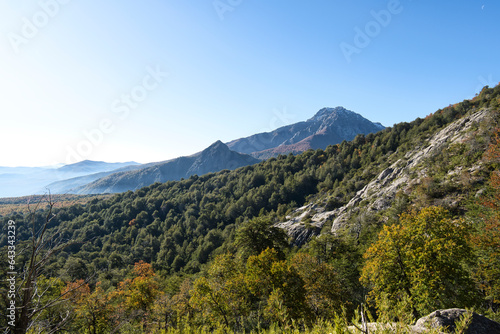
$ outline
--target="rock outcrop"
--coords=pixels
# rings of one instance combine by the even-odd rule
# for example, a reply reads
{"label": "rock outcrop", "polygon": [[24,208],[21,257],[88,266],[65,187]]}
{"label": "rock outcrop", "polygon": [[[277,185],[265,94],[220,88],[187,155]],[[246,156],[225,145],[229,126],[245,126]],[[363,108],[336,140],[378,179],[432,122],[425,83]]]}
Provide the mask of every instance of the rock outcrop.
{"label": "rock outcrop", "polygon": [[299,246],[305,243],[314,236],[318,235],[321,231],[324,221],[320,218],[325,209],[317,205],[309,204],[309,205],[296,209],[291,215],[287,216],[288,221],[276,224],[277,227],[285,229],[287,233],[293,240],[293,244]]}
{"label": "rock outcrop", "polygon": [[[287,221],[276,224],[280,227],[284,228],[291,237],[295,238],[295,244],[300,245],[304,243],[314,235],[318,234],[326,222],[332,221],[331,231],[335,233],[348,224],[351,214],[357,214],[361,209],[365,213],[374,213],[389,208],[398,191],[404,191],[415,184],[418,180],[426,175],[426,168],[422,165],[426,159],[440,153],[446,146],[465,141],[469,135],[471,129],[490,115],[490,110],[482,109],[468,116],[457,120],[435,134],[423,143],[420,147],[416,147],[406,153],[404,158],[398,160],[382,171],[370,182],[353,196],[347,204],[339,208],[329,211],[317,205],[310,204],[296,209],[292,215],[287,217]],[[473,166],[468,172],[472,173],[479,166]],[[368,204],[361,208],[358,203],[363,202]],[[307,225],[303,220],[308,217]]]}
{"label": "rock outcrop", "polygon": [[500,323],[496,322],[474,312],[467,316],[467,311],[463,309],[453,308],[454,309],[438,310],[424,317],[419,319],[413,327],[413,333],[424,333],[431,329],[441,328],[446,333],[455,333],[456,326],[461,317],[465,317],[470,316],[467,329],[463,334],[500,334]]}
{"label": "rock outcrop", "polygon": [[[401,323],[379,323],[373,322],[365,324],[369,333],[406,333],[410,334],[437,333],[442,334],[455,333],[458,328],[461,321],[466,320],[466,330],[459,333],[466,334],[500,334],[500,323],[494,321],[476,313],[464,309],[454,308],[452,309],[438,310],[433,312],[428,315],[418,319],[415,325],[408,325]],[[349,333],[361,333],[359,326],[349,326]]]}
{"label": "rock outcrop", "polygon": [[382,210],[388,208],[391,204],[397,192],[405,189],[417,180],[411,176],[414,172],[419,178],[425,176],[425,168],[418,168],[425,159],[439,153],[445,145],[450,145],[455,143],[459,143],[465,140],[469,129],[489,115],[489,110],[483,109],[469,116],[458,120],[452,123],[437,133],[428,140],[426,146],[418,147],[406,153],[404,159],[400,159],[383,171],[373,180],[356,194],[346,205],[334,211],[331,215],[334,217],[332,225],[332,232],[335,232],[346,224],[351,213],[361,209],[355,205],[365,199],[372,204],[362,209],[369,213]]}

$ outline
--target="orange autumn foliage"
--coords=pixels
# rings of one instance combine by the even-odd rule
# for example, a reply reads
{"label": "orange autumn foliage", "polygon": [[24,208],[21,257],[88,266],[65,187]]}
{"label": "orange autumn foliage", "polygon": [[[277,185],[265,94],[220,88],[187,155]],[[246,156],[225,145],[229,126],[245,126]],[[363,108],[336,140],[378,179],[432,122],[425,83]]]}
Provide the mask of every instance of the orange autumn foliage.
{"label": "orange autumn foliage", "polygon": [[480,203],[485,209],[483,215],[483,223],[478,232],[472,239],[472,243],[476,249],[479,255],[479,262],[475,277],[486,298],[491,303],[500,304],[500,173],[499,169],[500,163],[500,129],[497,130],[493,139],[484,155],[484,159],[486,163],[490,164],[493,169],[490,175],[489,184],[490,189],[487,194],[480,199]]}

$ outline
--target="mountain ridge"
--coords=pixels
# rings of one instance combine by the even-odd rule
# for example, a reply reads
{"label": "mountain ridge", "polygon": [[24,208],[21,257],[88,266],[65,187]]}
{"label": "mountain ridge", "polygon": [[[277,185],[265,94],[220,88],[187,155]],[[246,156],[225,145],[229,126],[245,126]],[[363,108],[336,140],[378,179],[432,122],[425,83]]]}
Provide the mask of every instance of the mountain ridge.
{"label": "mountain ridge", "polygon": [[96,180],[88,184],[71,190],[70,192],[80,194],[105,193],[115,193],[138,189],[156,182],[174,181],[189,177],[194,174],[201,175],[226,169],[230,170],[259,162],[259,160],[247,155],[232,151],[225,144],[218,140],[202,151],[189,156],[185,156],[163,162],[157,163],[151,166],[131,171],[124,171],[111,174]]}
{"label": "mountain ridge", "polygon": [[[307,120],[288,125],[267,133],[256,134],[249,137],[238,139],[225,144],[219,139],[202,151],[191,155],[154,163],[147,164],[121,171],[89,175],[49,185],[57,191],[82,194],[118,192],[137,189],[155,182],[164,182],[189,177],[194,174],[201,175],[226,169],[230,170],[281,154],[300,153],[309,149],[323,148],[342,141],[352,139],[360,133],[370,133],[385,129],[382,125],[373,123],[356,113],[341,107],[322,108]],[[249,154],[252,158],[234,155],[235,153],[244,154]],[[258,150],[269,146],[273,147],[262,151],[255,151],[256,146]]]}
{"label": "mountain ridge", "polygon": [[[109,288],[130,277],[132,266],[143,261],[153,267],[161,280],[184,276],[195,286],[198,279],[216,279],[211,268],[226,268],[232,272],[239,267],[246,271],[240,277],[245,278],[253,258],[265,264],[292,262],[304,272],[304,279],[317,273],[325,284],[321,291],[334,287],[343,298],[340,302],[354,312],[357,307],[354,302],[363,300],[369,288],[362,277],[371,246],[387,236],[382,230],[396,228],[400,231],[413,222],[428,224],[424,232],[441,232],[439,224],[446,223],[445,234],[428,237],[419,227],[401,241],[407,244],[424,239],[434,241],[418,268],[428,272],[427,259],[437,260],[431,268],[437,268],[442,258],[453,259],[455,251],[470,239],[465,230],[470,227],[472,236],[482,236],[483,210],[488,210],[483,201],[498,193],[498,185],[492,183],[498,175],[500,107],[500,86],[494,89],[484,89],[477,98],[448,106],[422,119],[397,124],[376,134],[358,135],[354,140],[296,155],[284,155],[231,171],[227,170],[173,182],[157,183],[136,191],[91,199],[84,205],[78,204],[54,209],[54,218],[47,233],[58,233],[63,225],[65,234],[76,246],[65,249],[67,256],[53,256],[46,272],[59,275],[65,269],[72,280],[83,279],[97,270],[103,273],[97,279]],[[467,268],[441,281],[452,284],[447,293],[449,297],[439,297],[439,290],[423,296],[438,296],[427,309],[443,309],[460,303],[465,307],[477,305],[475,300],[460,299],[472,291],[483,299],[477,301],[486,308],[490,306],[489,296],[474,288],[484,280],[476,275],[491,255],[498,257],[488,239],[485,245],[473,254],[478,259],[467,259]],[[218,141],[202,152],[182,159],[179,163],[192,162],[203,155],[231,154],[230,150]],[[387,251],[380,254],[390,254],[394,265],[386,268],[399,268],[393,244],[389,239]],[[464,229],[453,243],[448,242],[449,231],[456,225]],[[316,294],[316,281],[294,280],[289,282],[305,288],[313,287]],[[313,265],[323,263],[332,266],[331,273],[311,270]],[[19,229],[18,240],[28,240],[31,236],[29,229]],[[10,217],[0,217],[6,225],[8,219],[22,222],[22,216],[18,214]],[[286,254],[292,242],[304,250]],[[280,224],[288,221],[294,224],[295,232]],[[0,245],[8,244],[7,234],[0,237]],[[42,220],[47,213],[39,211],[34,214]],[[498,227],[496,218],[493,222],[485,227]],[[468,281],[457,281],[455,277],[466,277]],[[287,238],[277,226],[288,231]],[[333,310],[330,303],[325,305],[325,310]],[[292,277],[287,270],[282,277]],[[403,292],[405,280],[398,288]],[[406,253],[405,261],[413,259]],[[303,261],[305,253],[311,260]],[[470,254],[467,248],[458,249]],[[497,205],[495,219],[499,212]]]}
{"label": "mountain ridge", "polygon": [[340,107],[330,108],[326,107],[321,109],[313,116],[307,120],[284,126],[270,132],[260,133],[251,136],[238,139],[226,143],[229,148],[241,153],[249,154],[260,159],[266,159],[271,157],[275,157],[280,154],[294,153],[299,153],[311,149],[315,149],[319,148],[324,149],[329,145],[337,144],[344,140],[352,140],[358,134],[366,134],[380,131],[386,128],[379,123],[375,123],[368,120],[359,114],[339,106]]}
{"label": "mountain ridge", "polygon": [[[24,180],[32,187],[16,193],[5,193],[4,196],[23,195],[46,192],[48,188],[53,193],[85,194],[123,191],[137,189],[155,182],[164,182],[168,180],[178,180],[194,174],[202,175],[208,172],[215,172],[225,169],[233,169],[283,154],[297,154],[310,149],[325,148],[330,145],[353,139],[357,134],[365,134],[378,131],[385,128],[379,123],[374,123],[356,113],[339,106],[334,108],[322,108],[307,120],[284,126],[267,133],[259,133],[248,137],[237,139],[225,144],[219,140],[213,143],[203,151],[190,155],[158,162],[139,164],[133,161],[122,163],[108,163],[101,161],[84,160],[76,163],[48,170],[17,168],[22,173],[19,177],[0,173],[0,182],[4,183],[4,188],[11,191]],[[237,156],[233,153],[248,154],[253,158]],[[39,173],[35,178],[31,177],[29,171]],[[134,186],[134,177],[138,179]],[[7,167],[0,170],[7,172]]]}

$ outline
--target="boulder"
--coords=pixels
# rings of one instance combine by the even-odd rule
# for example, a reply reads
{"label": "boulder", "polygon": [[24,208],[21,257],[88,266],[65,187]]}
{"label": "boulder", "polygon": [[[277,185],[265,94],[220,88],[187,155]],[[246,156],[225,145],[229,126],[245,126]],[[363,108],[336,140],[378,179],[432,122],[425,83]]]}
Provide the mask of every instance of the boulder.
{"label": "boulder", "polygon": [[[460,320],[461,315],[466,315],[467,311],[463,309],[453,308],[454,309],[437,310],[426,316],[419,319],[413,328],[413,331],[417,333],[424,333],[431,328],[438,328],[440,327],[448,333],[454,333],[457,321]],[[483,316],[473,312],[467,329],[466,334],[500,334],[500,324]]]}

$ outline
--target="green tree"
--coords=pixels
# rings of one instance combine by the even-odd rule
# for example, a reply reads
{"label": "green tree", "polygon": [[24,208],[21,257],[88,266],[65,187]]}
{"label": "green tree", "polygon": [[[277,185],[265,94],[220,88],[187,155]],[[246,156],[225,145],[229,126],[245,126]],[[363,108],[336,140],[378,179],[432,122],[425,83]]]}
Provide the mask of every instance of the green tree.
{"label": "green tree", "polygon": [[258,298],[266,304],[264,311],[265,318],[272,322],[277,322],[283,325],[293,319],[300,319],[311,320],[311,315],[310,310],[306,302],[306,291],[304,287],[305,283],[295,268],[285,261],[280,261],[276,250],[268,248],[258,255],[249,257],[247,261],[245,280],[250,291]]}
{"label": "green tree", "polygon": [[157,324],[159,331],[163,328],[165,332],[169,330],[169,328],[177,326],[179,320],[192,318],[194,311],[190,302],[191,295],[190,294],[193,289],[193,285],[189,278],[185,278],[178,288],[178,291],[172,295],[164,292],[160,292],[154,302],[152,310],[152,317]]}
{"label": "green tree", "polygon": [[353,308],[354,304],[349,304],[363,301],[363,289],[359,280],[362,261],[362,256],[359,249],[360,247],[356,244],[360,241],[348,233],[338,232],[335,236],[331,234],[324,233],[310,241],[307,245],[305,251],[316,259],[317,263],[324,263],[334,268],[336,279],[340,284],[341,292],[344,301],[348,301],[351,303],[343,303],[349,316],[353,315],[354,310]]}
{"label": "green tree", "polygon": [[83,333],[96,334],[107,333],[112,329],[118,325],[112,321],[112,317],[114,309],[110,302],[110,298],[109,294],[105,293],[98,282],[92,293],[89,285],[82,280],[77,281],[68,283],[64,291],[70,292],[64,296],[73,302],[75,317],[72,323],[74,329]]}
{"label": "green tree", "polygon": [[291,264],[295,269],[304,282],[304,286],[306,294],[306,301],[308,306],[312,311],[316,317],[320,317],[324,319],[330,319],[334,317],[336,312],[340,310],[342,305],[348,301],[343,301],[341,288],[339,278],[332,265],[322,262],[321,263],[311,255],[303,253],[297,253],[291,260]]}
{"label": "green tree", "polygon": [[366,261],[362,271],[361,279],[364,284],[372,288],[370,296],[378,308],[387,301],[395,308],[399,302],[410,299],[415,317],[436,309],[461,306],[469,307],[474,305],[476,293],[475,286],[466,268],[465,264],[472,261],[472,250],[467,241],[471,228],[464,220],[452,220],[448,211],[439,207],[428,207],[418,212],[414,211],[408,214],[401,214],[399,225],[385,226],[379,235],[378,241],[369,248],[364,255]]}
{"label": "green tree", "polygon": [[54,301],[58,301],[50,307],[45,308],[37,314],[36,319],[33,326],[29,332],[38,333],[55,333],[67,327],[67,326],[72,314],[68,310],[68,306],[63,299],[60,298],[65,283],[59,278],[47,278],[42,275],[38,277],[36,289],[40,291],[40,298],[36,301],[42,305],[50,303]]}
{"label": "green tree", "polygon": [[275,249],[277,255],[280,259],[284,259],[285,255],[285,251],[288,247],[288,237],[286,233],[283,229],[273,226],[271,222],[266,218],[258,217],[244,223],[237,231],[235,241],[235,245],[240,248],[241,252],[247,257],[253,255],[258,255],[268,248]]}
{"label": "green tree", "polygon": [[205,321],[213,324],[222,323],[229,328],[237,325],[237,320],[243,316],[247,315],[249,311],[249,298],[250,294],[244,280],[244,274],[241,267],[231,254],[221,254],[211,264],[209,269],[206,275],[197,279],[194,283],[190,301],[193,306],[200,310]]}
{"label": "green tree", "polygon": [[498,169],[500,166],[500,129],[497,129],[494,137],[488,149],[485,153],[484,158],[491,166],[494,170],[490,173],[489,188],[485,196],[480,201],[482,216],[477,226],[475,234],[471,240],[478,255],[478,265],[474,275],[477,282],[484,294],[487,301],[491,306],[500,304],[500,173]]}

